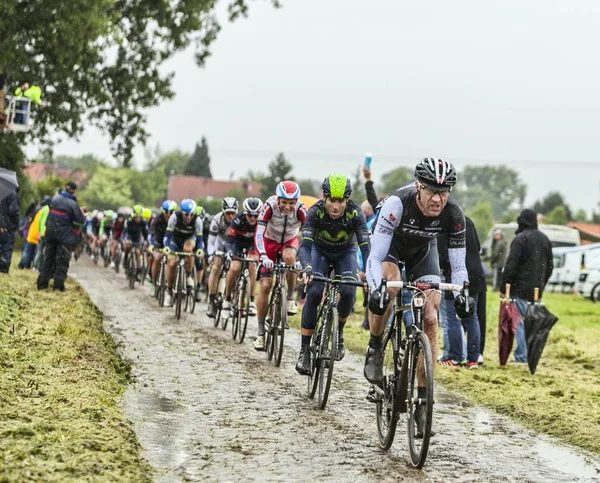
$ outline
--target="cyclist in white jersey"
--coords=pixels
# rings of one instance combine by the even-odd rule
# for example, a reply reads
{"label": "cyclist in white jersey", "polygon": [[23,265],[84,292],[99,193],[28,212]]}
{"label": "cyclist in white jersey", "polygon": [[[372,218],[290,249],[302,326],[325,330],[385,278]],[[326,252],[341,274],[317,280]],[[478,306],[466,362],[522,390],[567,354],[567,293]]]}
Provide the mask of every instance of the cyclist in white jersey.
{"label": "cyclist in white jersey", "polygon": [[[209,229],[208,245],[207,249],[208,263],[212,265],[208,283],[209,297],[209,303],[207,312],[207,316],[211,318],[215,318],[216,312],[215,301],[218,282],[221,271],[222,259],[213,255],[218,251],[226,252],[226,239],[229,228],[238,211],[238,201],[232,197],[225,197],[222,202],[222,212],[217,214],[211,222]],[[224,301],[223,310],[229,310],[230,306],[230,302]]]}
{"label": "cyclist in white jersey", "polygon": [[[260,351],[264,350],[265,319],[268,309],[269,296],[272,284],[272,275],[270,271],[280,254],[285,263],[289,265],[296,265],[296,256],[299,244],[298,237],[300,227],[305,223],[307,210],[305,205],[299,200],[300,194],[300,187],[294,181],[281,181],[276,188],[276,195],[267,199],[262,208],[257,225],[255,237],[255,246],[261,257],[262,267],[261,271],[260,290],[257,303],[258,329],[258,336],[254,343],[254,348]],[[287,272],[287,312],[291,315],[296,314],[298,309],[293,298],[297,275],[293,272]]]}

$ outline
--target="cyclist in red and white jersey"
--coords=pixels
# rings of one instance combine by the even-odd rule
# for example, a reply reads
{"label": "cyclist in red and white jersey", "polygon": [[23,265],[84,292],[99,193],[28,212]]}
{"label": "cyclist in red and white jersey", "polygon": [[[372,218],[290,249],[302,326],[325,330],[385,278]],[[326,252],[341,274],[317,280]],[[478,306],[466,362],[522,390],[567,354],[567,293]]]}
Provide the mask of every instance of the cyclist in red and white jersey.
{"label": "cyclist in red and white jersey", "polygon": [[[258,329],[258,336],[254,343],[254,348],[260,351],[264,350],[265,319],[267,315],[270,291],[272,284],[272,276],[270,272],[280,253],[284,262],[289,265],[296,265],[296,256],[299,244],[298,237],[300,228],[306,220],[307,208],[299,199],[300,195],[300,187],[294,181],[283,181],[278,184],[275,195],[266,200],[259,216],[255,237],[255,246],[261,257],[262,267],[261,271],[260,290],[257,303]],[[289,270],[287,274],[287,313],[293,315],[297,313],[297,306],[293,298],[297,275]]]}

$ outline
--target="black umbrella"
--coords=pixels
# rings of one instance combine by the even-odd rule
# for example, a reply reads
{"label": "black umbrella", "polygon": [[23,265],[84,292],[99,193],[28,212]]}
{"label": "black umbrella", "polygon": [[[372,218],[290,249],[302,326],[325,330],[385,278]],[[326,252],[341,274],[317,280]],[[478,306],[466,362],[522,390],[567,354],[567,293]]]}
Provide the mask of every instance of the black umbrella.
{"label": "black umbrella", "polygon": [[545,306],[538,302],[539,289],[535,287],[534,298],[534,302],[528,304],[526,313],[524,319],[524,324],[528,355],[528,363],[531,374],[535,374],[536,369],[540,359],[550,331],[558,320]]}
{"label": "black umbrella", "polygon": [[2,168],[0,168],[0,200],[13,193],[19,186],[16,173],[13,171]]}

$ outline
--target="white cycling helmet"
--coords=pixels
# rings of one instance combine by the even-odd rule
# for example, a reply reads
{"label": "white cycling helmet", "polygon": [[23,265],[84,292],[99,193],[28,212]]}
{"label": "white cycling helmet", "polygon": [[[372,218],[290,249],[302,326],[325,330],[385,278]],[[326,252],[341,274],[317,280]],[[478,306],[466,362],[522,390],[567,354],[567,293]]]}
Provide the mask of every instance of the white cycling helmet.
{"label": "white cycling helmet", "polygon": [[238,201],[233,197],[225,197],[222,202],[222,211],[226,213],[231,212],[236,212],[237,214],[238,208]]}
{"label": "white cycling helmet", "polygon": [[263,206],[262,201],[258,198],[254,197],[250,197],[245,199],[243,203],[243,208],[244,212],[250,215],[254,216],[258,216]]}

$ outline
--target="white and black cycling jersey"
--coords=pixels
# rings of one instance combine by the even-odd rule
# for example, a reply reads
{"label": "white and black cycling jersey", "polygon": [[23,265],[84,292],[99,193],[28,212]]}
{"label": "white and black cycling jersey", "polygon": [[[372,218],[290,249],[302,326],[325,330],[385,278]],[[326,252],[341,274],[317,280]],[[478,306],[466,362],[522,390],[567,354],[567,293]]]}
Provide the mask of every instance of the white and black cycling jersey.
{"label": "white and black cycling jersey", "polygon": [[[376,289],[381,283],[382,273],[381,263],[392,253],[392,260],[407,261],[422,253],[426,253],[429,243],[437,258],[437,244],[431,242],[444,233],[448,235],[448,251],[452,274],[452,283],[461,284],[468,279],[465,262],[466,249],[465,238],[465,219],[463,211],[453,198],[449,197],[446,205],[438,217],[426,217],[417,204],[417,190],[414,183],[399,189],[380,203],[377,218],[372,228],[371,250],[366,269],[367,280],[372,290]],[[432,274],[438,277],[440,273]]]}

